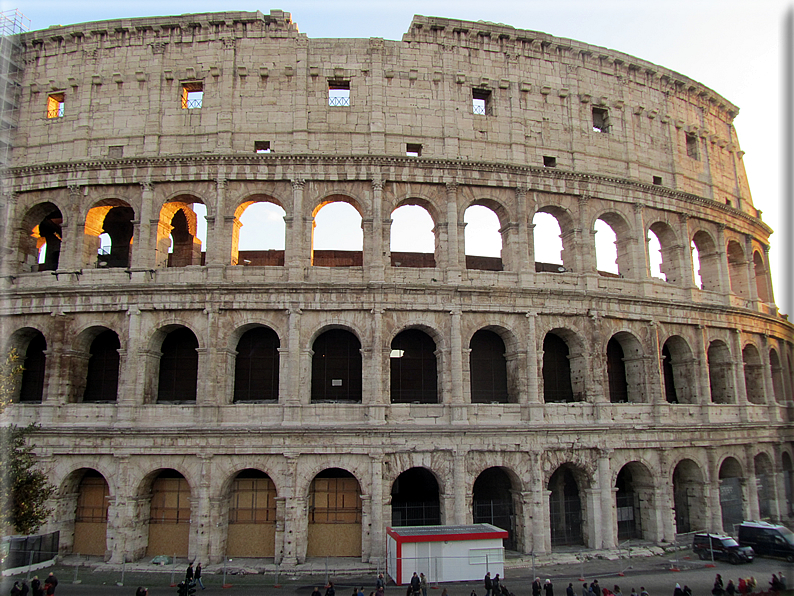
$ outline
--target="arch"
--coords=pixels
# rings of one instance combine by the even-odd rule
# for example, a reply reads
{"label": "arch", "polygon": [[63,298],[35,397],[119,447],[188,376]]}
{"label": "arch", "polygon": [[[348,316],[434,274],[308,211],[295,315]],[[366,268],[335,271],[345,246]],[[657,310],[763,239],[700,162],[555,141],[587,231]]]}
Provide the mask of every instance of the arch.
{"label": "arch", "polygon": [[391,212],[390,244],[391,266],[396,267],[435,267],[436,263],[435,254],[438,248],[438,239],[435,233],[435,223],[433,217],[427,207],[426,201],[415,199],[407,199]]}
{"label": "arch", "polygon": [[200,238],[200,229],[204,230],[204,222],[200,227],[198,219],[200,214],[206,216],[206,207],[202,201],[195,196],[183,194],[173,198],[163,204],[160,213],[157,235],[156,254],[156,263],[158,267],[180,267],[203,264],[202,242]]}
{"label": "arch", "polygon": [[390,355],[390,397],[392,403],[438,403],[437,378],[437,367],[436,344],[428,334],[419,329],[411,328],[398,333],[391,342]]}
{"label": "arch", "polygon": [[464,249],[467,269],[503,271],[502,251],[504,247],[502,232],[502,225],[497,209],[501,210],[499,204],[489,200],[482,200],[471,203],[464,211],[463,218],[465,224],[464,233]]}
{"label": "arch", "polygon": [[655,513],[651,505],[654,501],[654,485],[652,473],[647,466],[638,461],[632,461],[623,466],[618,473],[615,481],[617,517],[617,535],[619,541],[637,539],[652,540],[657,533]]}
{"label": "arch", "polygon": [[499,335],[493,331],[486,329],[481,329],[474,333],[470,341],[470,386],[472,403],[507,403],[511,401],[508,389],[508,372],[505,343]]}
{"label": "arch", "polygon": [[582,345],[575,333],[569,330],[557,328],[550,331],[544,336],[542,370],[544,403],[569,403],[579,401],[585,401],[586,396],[584,382],[586,365]]}
{"label": "arch", "polygon": [[744,348],[742,352],[745,388],[748,401],[754,404],[761,404],[765,403],[764,379],[763,365],[758,350],[755,345],[748,343]]}
{"label": "arch", "polygon": [[107,329],[99,331],[91,343],[89,350],[89,356],[85,378],[85,387],[82,397],[82,402],[113,402],[117,400],[120,360],[119,350],[121,346],[118,336],[115,331]]}
{"label": "arch", "polygon": [[644,362],[642,346],[637,338],[629,332],[623,331],[612,336],[607,343],[606,352],[607,372],[610,402],[615,403],[627,402],[636,403],[642,403],[646,401],[644,386]]}
{"label": "arch", "polygon": [[362,548],[362,504],[360,484],[353,474],[340,468],[330,468],[322,471],[315,476],[310,485],[308,499],[308,531],[307,556],[361,556]]}
{"label": "arch", "polygon": [[508,532],[508,537],[504,542],[505,549],[517,550],[518,538],[516,531],[516,503],[519,491],[514,484],[511,476],[502,467],[490,467],[480,473],[473,484],[472,515],[474,523],[488,523]]}
{"label": "arch", "polygon": [[785,403],[786,400],[783,370],[778,353],[774,348],[770,348],[769,353],[769,358],[772,381],[773,389],[775,400],[779,403]]}
{"label": "arch", "polygon": [[[130,266],[134,230],[133,221],[135,217],[133,208],[125,201],[118,199],[105,199],[96,203],[87,213],[84,228],[83,253],[82,262],[84,266],[91,266],[101,268],[125,268]],[[106,248],[101,245],[100,236],[104,236],[110,241],[110,247]]]}
{"label": "arch", "polygon": [[697,385],[698,381],[696,363],[688,343],[684,338],[678,335],[672,335],[665,341],[662,351],[662,365],[664,381],[665,396],[667,403],[697,404]]}
{"label": "arch", "polygon": [[413,467],[401,473],[392,485],[391,493],[392,527],[411,526],[440,525],[442,523],[438,481],[430,471],[421,467]]}
{"label": "arch", "polygon": [[757,295],[760,301],[766,303],[772,303],[773,301],[771,294],[771,286],[769,272],[764,258],[759,251],[754,251],[753,258],[754,273]]}
{"label": "arch", "polygon": [[708,529],[709,527],[704,486],[705,486],[705,479],[700,467],[696,462],[690,459],[682,459],[675,467],[673,473],[674,512],[676,527],[676,533],[685,533]]}
{"label": "arch", "polygon": [[358,338],[349,330],[336,328],[321,333],[313,342],[311,394],[312,403],[327,402],[339,402],[360,403],[362,399],[362,367],[361,344]]}
{"label": "arch", "polygon": [[39,330],[26,329],[19,337],[27,342],[23,350],[19,350],[22,358],[23,371],[21,376],[18,399],[22,403],[41,403],[44,399],[46,373],[47,343],[43,334]]}
{"label": "arch", "polygon": [[191,489],[185,477],[174,469],[162,469],[152,475],[151,484],[151,497],[149,511],[149,522],[147,552],[147,556],[154,556],[164,553],[172,553],[183,558],[188,555],[191,511]]}
{"label": "arch", "polygon": [[276,488],[270,477],[260,470],[248,468],[237,473],[232,480],[229,489],[229,497],[228,530],[226,548],[226,557],[275,557],[276,515]]}
{"label": "arch", "polygon": [[271,403],[278,400],[279,392],[279,356],[280,340],[275,331],[268,327],[258,325],[249,329],[242,334],[236,346],[234,389],[234,402],[259,403]]}
{"label": "arch", "polygon": [[[559,267],[553,265],[560,264],[566,269],[570,271],[575,269],[576,252],[575,247],[576,227],[570,212],[565,208],[555,205],[545,205],[537,210],[533,217],[533,231],[535,266],[535,271],[544,271],[559,272]],[[544,267],[539,258],[540,256],[545,262],[548,254],[552,254],[552,260],[548,261],[553,267]],[[558,238],[554,238],[554,233],[558,231]],[[557,259],[557,249],[560,253]],[[553,223],[548,217],[553,218]]]}
{"label": "arch", "polygon": [[193,331],[186,327],[178,326],[166,334],[162,342],[160,359],[157,402],[196,402],[198,374],[198,353],[199,343]]}
{"label": "arch", "polygon": [[719,273],[721,267],[720,258],[716,243],[711,235],[707,232],[703,230],[698,230],[693,236],[690,244],[693,251],[693,275],[697,284],[702,290],[716,292],[721,291]]}
{"label": "arch", "polygon": [[64,218],[59,208],[50,202],[33,206],[23,219],[19,249],[21,265],[21,271],[54,271],[58,269],[60,257]]}
{"label": "arch", "polygon": [[280,202],[267,195],[253,195],[246,198],[235,210],[232,231],[231,264],[249,266],[284,266],[286,238],[286,212]]}
{"label": "arch", "polygon": [[649,262],[653,264],[658,262],[659,272],[659,276],[670,284],[681,285],[683,279],[680,249],[678,238],[672,226],[665,222],[657,221],[650,225],[648,231],[648,236],[650,241],[651,235],[655,236],[659,245],[658,252],[654,255],[649,253]]}
{"label": "arch", "polygon": [[575,545],[585,545],[587,538],[584,531],[587,514],[580,490],[587,487],[579,484],[585,479],[584,472],[570,464],[566,463],[557,468],[548,481],[547,489],[549,493],[549,522],[552,547]]}
{"label": "arch", "polygon": [[737,296],[746,299],[750,298],[748,278],[747,262],[745,253],[740,244],[734,240],[730,240],[727,244],[727,257],[731,292]]}
{"label": "arch", "polygon": [[725,343],[721,340],[715,340],[709,343],[707,354],[711,399],[712,403],[727,404],[734,403],[733,383],[731,379],[732,371],[732,364],[730,351]]}
{"label": "arch", "polygon": [[312,237],[312,253],[311,262],[312,266],[333,267],[363,266],[363,211],[356,201],[349,197],[337,194],[329,196],[322,200],[313,212]]}
{"label": "arch", "polygon": [[743,474],[740,462],[733,457],[726,457],[719,468],[719,476],[720,486],[719,490],[721,511],[722,531],[726,532],[733,536],[737,535],[736,528],[744,519],[743,494]]}
{"label": "arch", "polygon": [[[631,250],[631,229],[625,218],[621,214],[614,212],[606,212],[598,216],[593,222],[592,231],[595,237],[596,266],[601,275],[627,277],[631,277],[633,273],[633,268]],[[596,235],[600,233],[602,237],[600,240]],[[609,245],[614,243],[614,249]]]}
{"label": "arch", "polygon": [[74,522],[74,537],[72,552],[76,554],[84,555],[105,556],[107,549],[107,528],[109,501],[110,497],[108,483],[104,476],[96,470],[84,468],[72,473],[77,476],[81,476],[77,484],[77,493],[75,501]]}
{"label": "arch", "polygon": [[768,454],[761,452],[754,456],[753,463],[756,480],[756,487],[759,510],[759,515],[761,519],[776,519],[775,501],[776,501],[775,493],[774,472],[772,460]]}

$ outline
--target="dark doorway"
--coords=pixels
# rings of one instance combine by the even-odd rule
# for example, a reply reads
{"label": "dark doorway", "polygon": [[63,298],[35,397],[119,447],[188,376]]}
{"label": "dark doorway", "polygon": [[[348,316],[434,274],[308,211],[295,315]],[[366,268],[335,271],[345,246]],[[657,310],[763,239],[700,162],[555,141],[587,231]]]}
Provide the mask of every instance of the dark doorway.
{"label": "dark doorway", "polygon": [[621,541],[632,539],[642,539],[642,533],[640,503],[639,494],[635,492],[632,474],[628,467],[624,466],[619,473],[616,482],[617,491],[616,496],[618,539]]}
{"label": "dark doorway", "polygon": [[392,505],[392,526],[412,526],[441,525],[439,490],[438,484],[432,473],[423,468],[411,468],[401,474],[393,484],[391,493]]}
{"label": "dark doorway", "polygon": [[23,364],[24,369],[22,373],[19,402],[41,402],[43,398],[45,376],[46,360],[46,356],[45,352],[47,348],[45,337],[40,332],[36,332],[27,347]]}
{"label": "dark doorway", "polygon": [[508,403],[509,399],[508,393],[507,366],[505,356],[506,349],[502,338],[494,332],[487,330],[479,330],[473,336],[470,342],[470,359],[471,399],[472,403]]}
{"label": "dark doorway", "polygon": [[272,329],[265,327],[256,327],[245,332],[238,342],[236,350],[235,369],[234,402],[273,402],[278,400],[279,372],[279,352],[280,342],[277,334]]}
{"label": "dark doorway", "polygon": [[543,365],[544,399],[545,403],[564,403],[573,401],[573,391],[571,381],[571,371],[568,346],[564,340],[554,333],[546,333],[543,344]]}
{"label": "dark doorway", "polygon": [[676,391],[673,367],[672,364],[672,356],[666,342],[662,351],[662,364],[664,380],[665,399],[669,403],[678,403],[678,399]]}
{"label": "dark doorway", "polygon": [[321,334],[313,343],[311,402],[362,402],[362,368],[361,345],[357,337],[350,332],[342,329],[332,329]]}
{"label": "dark doorway", "polygon": [[509,535],[504,542],[504,547],[510,550],[516,550],[515,517],[512,494],[512,483],[508,475],[501,468],[493,467],[485,470],[480,474],[474,484],[473,491],[473,522],[491,524],[501,529],[508,531]]}
{"label": "dark doorway", "polygon": [[195,401],[197,390],[198,358],[198,342],[193,332],[185,327],[181,327],[169,333],[164,340],[161,349],[160,367],[157,402]]}
{"label": "dark doorway", "polygon": [[613,337],[609,341],[607,345],[607,367],[609,388],[610,402],[615,403],[624,403],[628,402],[628,386],[626,376],[626,369],[624,359],[624,352],[622,347],[618,341]]}
{"label": "dark doorway", "polygon": [[572,470],[565,466],[556,470],[549,480],[548,488],[550,492],[549,501],[551,540],[552,546],[583,545],[583,519],[579,488]]}
{"label": "dark doorway", "polygon": [[82,402],[111,402],[116,401],[117,397],[120,358],[119,353],[120,344],[118,336],[114,331],[106,330],[98,335],[91,344],[85,389]]}
{"label": "dark doorway", "polygon": [[398,334],[391,343],[390,360],[390,391],[392,403],[437,403],[437,381],[436,344],[427,334],[417,329],[408,329]]}

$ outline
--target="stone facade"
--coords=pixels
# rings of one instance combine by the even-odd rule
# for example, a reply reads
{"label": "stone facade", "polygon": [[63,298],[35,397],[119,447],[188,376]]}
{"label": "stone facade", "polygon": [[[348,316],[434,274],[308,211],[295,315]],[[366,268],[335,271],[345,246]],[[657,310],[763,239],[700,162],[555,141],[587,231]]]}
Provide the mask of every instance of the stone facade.
{"label": "stone facade", "polygon": [[[215,563],[239,547],[240,528],[261,539],[247,556],[269,556],[288,566],[342,547],[367,563],[385,556],[385,528],[427,506],[426,520],[458,525],[484,519],[480,504],[504,506],[513,550],[541,554],[566,543],[608,549],[625,538],[671,543],[677,532],[726,529],[744,517],[792,521],[794,329],[775,308],[767,253],[771,231],[753,206],[734,127],[736,106],[689,78],[625,54],[508,26],[416,16],[401,42],[378,39],[307,39],[281,10],[269,14],[230,12],[88,23],[22,34],[21,111],[2,195],[2,339],[26,355],[28,370],[6,419],[17,424],[38,423],[37,454],[58,489],[50,530],[60,529],[62,550],[101,553],[113,562],[138,559],[177,544],[178,554]],[[286,248],[260,266],[247,266],[237,246],[241,212],[251,202],[273,202],[286,210]],[[348,202],[361,216],[364,249],[356,256],[312,254],[313,217],[322,204]],[[398,267],[390,253],[391,213],[401,205],[421,205],[434,220],[435,254],[406,254]],[[407,331],[429,348],[433,388],[416,399],[395,397],[395,340]],[[239,398],[243,341],[253,329],[274,334],[269,377],[277,389],[261,399]],[[473,204],[488,207],[500,218],[501,259],[473,259],[466,253],[464,211]],[[533,219],[538,212],[555,216],[563,241],[562,264],[535,263]],[[616,233],[618,275],[596,270],[595,220],[606,222]],[[342,358],[349,377],[332,378],[321,398],[319,357]],[[649,230],[660,240],[664,280],[650,275]],[[119,383],[110,400],[97,379],[99,354]],[[206,247],[196,240],[196,203],[207,207]],[[102,233],[114,239],[111,253],[96,256]],[[327,336],[353,342],[343,358],[336,340],[320,345]],[[343,105],[329,105],[329,89],[341,91]],[[240,504],[256,493],[267,505]],[[500,347],[481,349],[474,335]],[[493,367],[495,381],[483,380],[485,367]],[[166,390],[166,368],[177,382]]]}

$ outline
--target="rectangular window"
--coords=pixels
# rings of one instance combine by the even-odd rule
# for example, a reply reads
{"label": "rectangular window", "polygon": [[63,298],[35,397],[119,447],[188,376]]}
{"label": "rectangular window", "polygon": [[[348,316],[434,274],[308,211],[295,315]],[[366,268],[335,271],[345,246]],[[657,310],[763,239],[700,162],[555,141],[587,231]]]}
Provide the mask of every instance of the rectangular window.
{"label": "rectangular window", "polygon": [[557,162],[556,157],[550,156],[543,156],[543,161],[544,167],[555,167],[557,166]]}
{"label": "rectangular window", "polygon": [[202,107],[203,93],[203,82],[197,81],[199,82],[186,82],[182,83],[182,90],[181,101],[183,109],[196,109]]}
{"label": "rectangular window", "polygon": [[328,105],[331,107],[350,107],[350,81],[340,80],[328,80],[328,87],[329,91],[328,100]]}
{"label": "rectangular window", "polygon": [[409,156],[417,157],[421,156],[422,150],[422,144],[415,144],[408,143],[406,146],[406,155]]}
{"label": "rectangular window", "polygon": [[492,111],[491,106],[491,91],[487,89],[479,89],[476,88],[472,89],[473,111],[474,114],[483,115],[491,115]]}
{"label": "rectangular window", "polygon": [[686,133],[686,148],[688,156],[694,159],[699,159],[698,144],[698,138],[696,134],[692,133]]}
{"label": "rectangular window", "polygon": [[62,91],[58,93],[53,93],[48,95],[47,114],[47,119],[60,118],[64,116],[65,95]]}
{"label": "rectangular window", "polygon": [[662,177],[660,176],[653,176],[653,184],[656,185],[662,185]]}
{"label": "rectangular window", "polygon": [[595,132],[609,133],[609,117],[607,108],[594,107],[592,108],[593,130]]}
{"label": "rectangular window", "polygon": [[123,157],[123,146],[108,146],[108,158],[113,159],[119,159]]}
{"label": "rectangular window", "polygon": [[255,141],[255,153],[271,153],[270,141]]}

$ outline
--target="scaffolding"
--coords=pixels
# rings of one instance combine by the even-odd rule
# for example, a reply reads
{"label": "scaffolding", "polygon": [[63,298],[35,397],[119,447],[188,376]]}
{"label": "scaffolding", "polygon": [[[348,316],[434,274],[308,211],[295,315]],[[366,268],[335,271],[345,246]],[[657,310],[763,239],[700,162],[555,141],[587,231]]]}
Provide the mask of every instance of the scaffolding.
{"label": "scaffolding", "polygon": [[29,31],[30,29],[31,20],[17,9],[11,9],[0,12],[0,36],[3,37]]}

